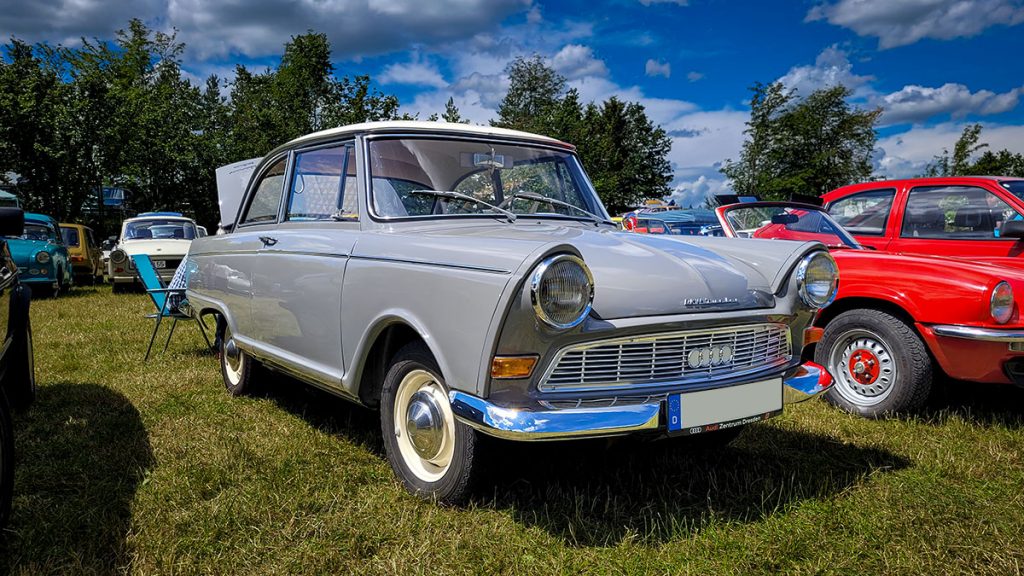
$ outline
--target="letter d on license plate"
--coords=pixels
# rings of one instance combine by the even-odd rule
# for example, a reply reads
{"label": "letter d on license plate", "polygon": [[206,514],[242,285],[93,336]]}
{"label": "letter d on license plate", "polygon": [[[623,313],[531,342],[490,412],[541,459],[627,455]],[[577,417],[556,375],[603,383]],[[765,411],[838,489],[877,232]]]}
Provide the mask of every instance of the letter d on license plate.
{"label": "letter d on license plate", "polygon": [[782,413],[782,381],[780,377],[774,379],[707,390],[669,395],[667,400],[668,428],[669,433],[686,434],[694,434],[739,426],[763,420]]}

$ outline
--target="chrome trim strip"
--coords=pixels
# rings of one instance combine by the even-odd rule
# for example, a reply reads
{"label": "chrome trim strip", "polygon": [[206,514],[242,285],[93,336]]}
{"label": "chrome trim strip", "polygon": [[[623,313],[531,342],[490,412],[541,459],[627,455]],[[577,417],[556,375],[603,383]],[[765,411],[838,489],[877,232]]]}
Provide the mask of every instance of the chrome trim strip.
{"label": "chrome trim strip", "polygon": [[953,325],[935,325],[931,327],[935,335],[973,340],[995,342],[1024,342],[1024,330],[1017,330],[995,329]]}
{"label": "chrome trim strip", "polygon": [[[560,350],[546,368],[538,384],[538,391],[550,393],[574,392],[615,391],[624,389],[639,390],[660,387],[713,382],[721,380],[730,380],[788,364],[793,360],[792,349],[792,332],[787,324],[779,323],[764,323],[760,324],[734,325],[726,327],[661,333],[637,336],[631,336],[601,340],[568,346]],[[664,378],[655,380],[624,380],[619,382],[572,386],[548,386],[547,382],[558,367],[566,354],[609,345],[645,343],[688,336],[697,337],[726,333],[733,333],[746,329],[771,327],[784,330],[788,354],[769,364],[762,364],[743,370],[724,372],[712,375],[699,373],[689,377]]]}
{"label": "chrome trim strip", "polygon": [[349,255],[351,259],[388,262],[407,264],[433,266],[448,268],[468,270],[500,274],[509,275],[511,271],[505,269],[448,262],[417,260],[377,256]]}
{"label": "chrome trim strip", "polygon": [[452,411],[460,421],[486,434],[510,440],[531,441],[591,437],[611,436],[646,430],[656,430],[659,426],[660,402],[627,406],[616,407],[531,411],[496,406],[478,397],[459,391],[451,391],[449,395]]}

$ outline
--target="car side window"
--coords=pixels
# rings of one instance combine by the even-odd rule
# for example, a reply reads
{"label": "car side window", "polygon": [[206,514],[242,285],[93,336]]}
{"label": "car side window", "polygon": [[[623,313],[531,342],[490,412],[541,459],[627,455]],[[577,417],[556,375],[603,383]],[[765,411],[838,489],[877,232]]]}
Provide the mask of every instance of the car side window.
{"label": "car side window", "polygon": [[997,196],[982,188],[967,186],[929,186],[913,188],[909,196],[903,222],[901,236],[908,238],[958,239],[997,239],[1000,226],[1007,220],[1021,218],[1020,214]]}
{"label": "car side window", "polygon": [[853,234],[860,235],[873,235],[880,236],[884,234],[895,195],[895,188],[862,192],[845,197],[830,204],[827,210],[833,219]]}
{"label": "car side window", "polygon": [[358,211],[354,159],[352,143],[297,153],[286,217],[288,221],[330,220],[334,217],[344,220],[358,220]]}
{"label": "car side window", "polygon": [[278,212],[283,193],[284,182],[285,178],[286,158],[282,158],[276,162],[263,174],[251,199],[245,215],[240,224],[248,224],[273,222],[277,220]]}

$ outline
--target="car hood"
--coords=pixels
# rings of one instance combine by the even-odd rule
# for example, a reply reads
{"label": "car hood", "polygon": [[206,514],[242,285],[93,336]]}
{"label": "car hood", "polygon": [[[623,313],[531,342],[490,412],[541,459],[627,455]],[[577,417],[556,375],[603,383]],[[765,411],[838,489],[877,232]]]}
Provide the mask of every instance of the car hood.
{"label": "car hood", "polygon": [[354,255],[368,258],[381,257],[508,273],[527,273],[539,258],[553,252],[574,251],[580,254],[593,273],[595,284],[594,313],[605,319],[639,316],[680,314],[689,312],[770,307],[798,258],[818,244],[733,239],[654,236],[620,232],[610,229],[521,220],[515,224],[501,225],[422,226],[363,236],[354,248]]}
{"label": "car hood", "polygon": [[7,239],[8,248],[15,263],[20,265],[30,260],[34,255],[40,251],[47,251],[52,254],[57,249],[57,245],[47,241],[22,239]]}
{"label": "car hood", "polygon": [[184,257],[188,252],[192,241],[183,239],[156,239],[154,240],[133,240],[120,243],[117,247],[129,255],[142,254],[153,256]]}

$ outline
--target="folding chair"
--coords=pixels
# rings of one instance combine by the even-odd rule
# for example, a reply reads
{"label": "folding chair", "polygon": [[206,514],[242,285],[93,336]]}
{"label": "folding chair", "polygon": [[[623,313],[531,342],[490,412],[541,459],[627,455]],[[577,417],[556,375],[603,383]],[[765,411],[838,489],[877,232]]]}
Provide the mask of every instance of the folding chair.
{"label": "folding chair", "polygon": [[194,317],[179,311],[177,303],[172,303],[172,296],[179,296],[183,298],[186,290],[184,286],[176,287],[165,287],[155,269],[148,255],[144,254],[132,255],[136,271],[145,289],[157,309],[157,313],[148,315],[147,318],[152,318],[156,320],[153,332],[146,353],[145,359],[147,361],[163,318],[173,319],[163,350],[166,351],[172,336],[178,320],[195,320],[208,347],[212,347],[202,322],[198,317]]}

